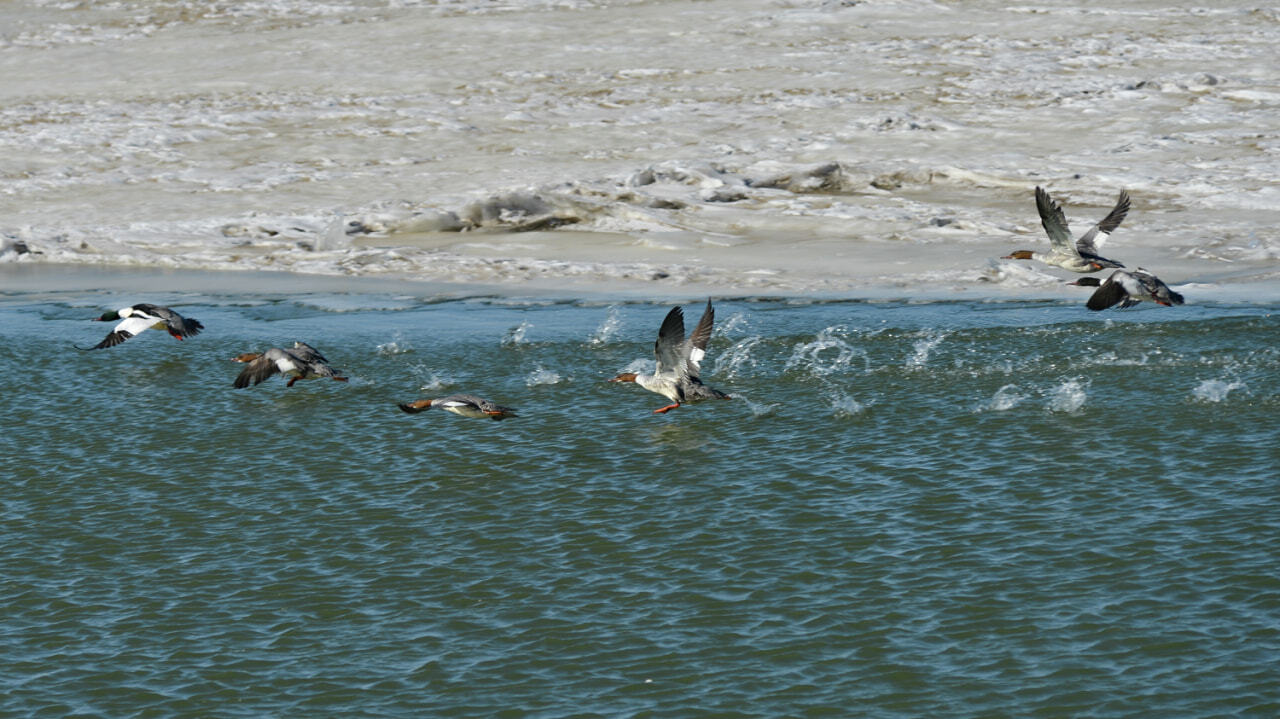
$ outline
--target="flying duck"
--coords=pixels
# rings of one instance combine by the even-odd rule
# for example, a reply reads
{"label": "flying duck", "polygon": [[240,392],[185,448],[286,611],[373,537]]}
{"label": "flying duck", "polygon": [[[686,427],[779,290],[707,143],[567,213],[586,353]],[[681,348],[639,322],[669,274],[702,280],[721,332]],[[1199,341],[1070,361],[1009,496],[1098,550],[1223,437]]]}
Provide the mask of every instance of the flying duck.
{"label": "flying duck", "polygon": [[686,341],[682,309],[677,306],[667,314],[660,328],[654,349],[657,362],[655,374],[621,373],[608,381],[615,382],[633,382],[648,390],[668,398],[673,403],[658,409],[654,413],[665,413],[686,403],[710,399],[729,399],[729,395],[703,384],[700,378],[700,364],[711,336],[714,319],[714,311],[709,298],[704,312],[693,332]]}
{"label": "flying duck", "polygon": [[331,378],[337,381],[348,381],[348,377],[340,376],[328,364],[328,360],[313,347],[303,342],[295,342],[291,349],[271,348],[261,353],[243,353],[231,359],[236,362],[247,363],[234,382],[234,388],[242,388],[260,383],[274,374],[279,373],[290,378],[285,386],[290,387],[299,379]]}
{"label": "flying duck", "polygon": [[1064,212],[1042,187],[1037,186],[1035,190],[1036,204],[1042,223],[1051,243],[1050,253],[1043,253],[1027,250],[1018,250],[1002,258],[1009,259],[1036,260],[1071,271],[1083,273],[1095,272],[1105,268],[1119,268],[1125,265],[1098,255],[1098,251],[1110,235],[1123,221],[1130,207],[1130,201],[1126,191],[1122,191],[1115,206],[1108,215],[1073,243]]}
{"label": "flying duck", "polygon": [[1131,272],[1118,269],[1102,282],[1095,277],[1086,277],[1067,284],[1097,287],[1086,303],[1087,308],[1094,311],[1099,311],[1119,304],[1120,308],[1127,308],[1135,305],[1144,300],[1150,300],[1162,306],[1183,305],[1185,300],[1182,295],[1172,290],[1156,276],[1145,269],[1137,268]]}
{"label": "flying duck", "polygon": [[146,329],[163,329],[176,339],[180,340],[198,334],[204,326],[196,320],[184,317],[170,308],[144,303],[104,313],[93,321],[120,321],[100,343],[92,347],[75,347],[82,350],[109,348],[122,343]]}
{"label": "flying duck", "polygon": [[433,408],[441,409],[464,417],[475,418],[490,418],[496,421],[509,417],[518,416],[514,409],[501,406],[489,400],[470,394],[454,394],[442,398],[417,400],[412,402],[397,404],[406,413],[415,414]]}

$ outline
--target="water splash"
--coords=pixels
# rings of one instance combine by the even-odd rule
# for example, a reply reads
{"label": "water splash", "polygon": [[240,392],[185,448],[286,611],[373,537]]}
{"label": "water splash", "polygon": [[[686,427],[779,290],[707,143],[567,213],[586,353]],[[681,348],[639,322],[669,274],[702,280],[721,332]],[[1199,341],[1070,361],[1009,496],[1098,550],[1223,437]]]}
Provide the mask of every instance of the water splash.
{"label": "water splash", "polygon": [[908,369],[922,369],[927,365],[930,354],[947,336],[946,332],[931,331],[924,337],[913,343],[914,354],[906,360],[905,365]]}
{"label": "water splash", "polygon": [[595,331],[587,343],[592,346],[601,346],[606,344],[612,340],[617,334],[622,324],[621,315],[618,306],[611,306],[608,310],[606,318]]}
{"label": "water splash", "polygon": [[719,332],[723,335],[728,335],[747,327],[748,321],[746,315],[741,312],[736,312],[718,325]]}
{"label": "water splash", "polygon": [[391,341],[377,345],[375,349],[378,355],[389,356],[403,354],[413,352],[414,348],[404,338],[402,332],[395,332]]}
{"label": "water splash", "polygon": [[1074,413],[1079,411],[1084,405],[1086,401],[1090,382],[1079,378],[1065,381],[1051,391],[1047,407],[1052,412]]}
{"label": "water splash", "polygon": [[511,328],[505,333],[501,341],[501,346],[508,347],[512,347],[527,343],[526,337],[528,330],[533,326],[527,321],[523,321],[518,325]]}
{"label": "water splash", "polygon": [[753,400],[748,396],[744,394],[735,392],[731,395],[733,402],[740,402],[748,407],[753,417],[764,417],[774,415],[783,405],[783,403],[777,402],[758,402]]}
{"label": "water splash", "polygon": [[639,358],[634,360],[621,370],[621,372],[630,372],[640,374],[652,374],[656,369],[656,362],[652,359]]}
{"label": "water splash", "polygon": [[815,376],[825,376],[838,372],[847,371],[856,357],[861,357],[869,371],[870,360],[865,351],[852,345],[847,338],[849,331],[845,325],[837,325],[821,330],[813,341],[796,345],[792,355],[785,365],[785,370],[790,370],[800,368]]}
{"label": "water splash", "polygon": [[759,336],[754,336],[739,341],[718,356],[716,361],[714,374],[718,377],[726,379],[737,377],[746,369],[754,369],[757,365],[757,360],[753,351],[764,339]]}
{"label": "water splash", "polygon": [[1193,397],[1198,401],[1215,403],[1224,401],[1232,390],[1246,389],[1245,383],[1237,380],[1210,379],[1202,381],[1192,392]]}
{"label": "water splash", "polygon": [[557,384],[565,380],[559,373],[538,366],[526,376],[525,383],[527,387]]}
{"label": "water splash", "polygon": [[454,378],[448,375],[430,369],[421,365],[412,368],[413,374],[420,379],[419,391],[433,391],[442,389],[455,384]]}
{"label": "water splash", "polygon": [[839,390],[832,389],[825,394],[830,404],[833,416],[839,418],[851,418],[863,414],[872,403],[859,401],[851,395]]}
{"label": "water splash", "polygon": [[1015,407],[1026,399],[1027,395],[1018,390],[1017,385],[1007,384],[998,389],[989,401],[980,404],[975,411],[1006,411]]}

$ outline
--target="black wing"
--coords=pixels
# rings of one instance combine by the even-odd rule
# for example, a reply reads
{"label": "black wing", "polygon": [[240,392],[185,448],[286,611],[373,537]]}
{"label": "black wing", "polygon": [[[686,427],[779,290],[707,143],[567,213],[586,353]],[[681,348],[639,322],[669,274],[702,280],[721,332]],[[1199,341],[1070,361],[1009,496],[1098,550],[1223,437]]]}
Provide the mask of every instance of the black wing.
{"label": "black wing", "polygon": [[1120,283],[1109,277],[1090,297],[1086,304],[1088,310],[1098,311],[1103,310],[1130,299],[1128,294]]}
{"label": "black wing", "polygon": [[685,333],[682,308],[676,306],[666,316],[661,326],[655,345],[655,356],[657,360],[657,375],[666,372],[680,372],[683,363],[682,348]]}

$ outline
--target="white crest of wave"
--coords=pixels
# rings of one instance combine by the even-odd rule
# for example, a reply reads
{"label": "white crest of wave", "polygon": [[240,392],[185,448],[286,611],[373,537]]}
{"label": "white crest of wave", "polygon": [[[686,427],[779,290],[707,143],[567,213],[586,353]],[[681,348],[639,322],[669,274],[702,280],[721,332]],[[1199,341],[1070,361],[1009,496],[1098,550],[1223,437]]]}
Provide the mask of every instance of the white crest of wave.
{"label": "white crest of wave", "polygon": [[753,353],[754,348],[762,342],[763,338],[759,336],[754,336],[739,341],[725,351],[720,353],[716,361],[714,374],[718,377],[726,379],[739,376],[745,369],[754,369],[757,364],[757,360]]}
{"label": "white crest of wave", "polygon": [[785,365],[786,370],[801,368],[816,376],[824,376],[849,369],[854,359],[861,357],[869,370],[869,360],[864,350],[854,347],[847,338],[849,331],[845,325],[837,325],[823,329],[813,341],[796,345],[790,358]]}
{"label": "white crest of wave", "polygon": [[1245,384],[1237,380],[1209,379],[1201,382],[1192,392],[1193,397],[1198,401],[1207,402],[1223,402],[1231,391],[1246,388]]}
{"label": "white crest of wave", "polygon": [[1073,413],[1078,411],[1084,406],[1088,395],[1089,381],[1077,378],[1065,381],[1051,390],[1047,407],[1051,411],[1056,412]]}
{"label": "white crest of wave", "polygon": [[595,331],[589,340],[589,344],[593,346],[600,346],[606,344],[616,336],[622,325],[621,315],[617,306],[613,306],[609,308],[606,318]]}
{"label": "white crest of wave", "polygon": [[562,375],[552,370],[538,366],[526,376],[525,381],[527,387],[557,384],[565,380]]}

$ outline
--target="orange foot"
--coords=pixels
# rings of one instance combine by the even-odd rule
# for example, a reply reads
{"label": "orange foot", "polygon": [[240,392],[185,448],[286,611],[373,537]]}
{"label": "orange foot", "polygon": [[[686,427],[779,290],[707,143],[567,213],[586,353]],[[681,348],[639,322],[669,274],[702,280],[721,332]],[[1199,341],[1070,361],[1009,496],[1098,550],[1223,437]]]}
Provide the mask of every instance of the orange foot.
{"label": "orange foot", "polygon": [[665,413],[673,409],[680,407],[680,405],[678,402],[655,410],[654,409],[654,413]]}

